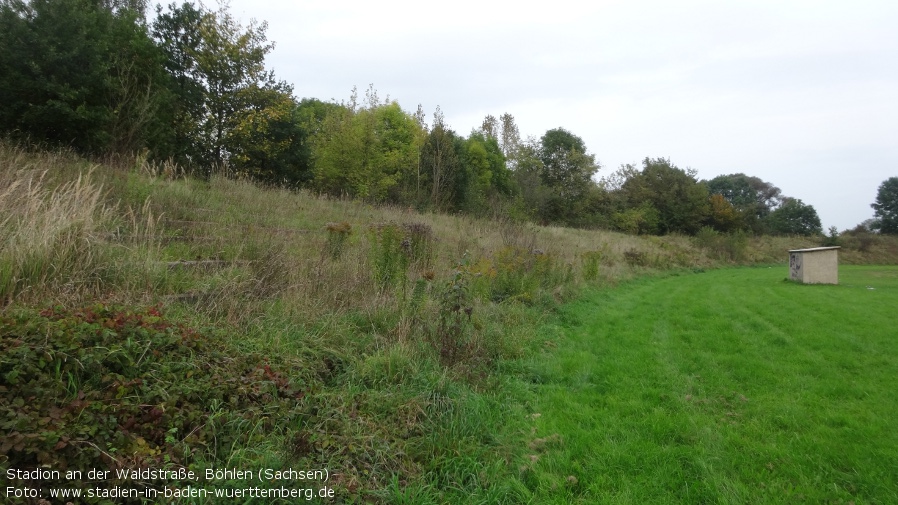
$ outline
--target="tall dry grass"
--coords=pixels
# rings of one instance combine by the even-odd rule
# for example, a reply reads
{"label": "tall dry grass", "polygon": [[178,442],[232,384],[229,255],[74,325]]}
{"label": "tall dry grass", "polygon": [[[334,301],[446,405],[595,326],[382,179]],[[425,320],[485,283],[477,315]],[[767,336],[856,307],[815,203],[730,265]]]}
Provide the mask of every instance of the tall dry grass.
{"label": "tall dry grass", "polygon": [[[714,249],[716,243],[683,236],[650,237],[518,223],[508,219],[488,219],[418,212],[407,208],[321,197],[301,191],[259,187],[248,181],[215,176],[209,181],[193,180],[168,166],[152,167],[143,158],[113,166],[88,163],[66,152],[34,152],[0,142],[0,239],[0,294],[5,301],[61,301],[99,297],[124,302],[178,304],[207,317],[236,324],[256,324],[276,304],[278,313],[302,326],[319,328],[326,324],[362,325],[374,332],[402,340],[413,336],[423,320],[438,320],[438,294],[462,263],[474,266],[481,313],[497,300],[539,301],[541,295],[564,300],[584,285],[609,285],[652,271],[705,268],[734,264],[785,263],[788,249],[818,245],[814,238],[748,237],[738,254]],[[402,250],[384,252],[375,229],[427,227],[429,238],[428,264],[401,260]],[[889,261],[888,238],[876,237],[860,251],[847,246],[842,254],[846,262]],[[385,260],[383,254],[393,254],[402,271],[386,288],[377,279]],[[506,295],[517,286],[537,286],[542,294]],[[542,254],[538,271],[515,271],[535,264],[525,255]],[[484,276],[494,275],[501,288],[487,285]],[[552,277],[538,282],[531,276],[544,274]]]}
{"label": "tall dry grass", "polygon": [[[33,152],[0,142],[0,226],[0,300],[48,303],[74,301],[99,296],[119,286],[122,272],[128,269],[121,261],[127,257],[128,264],[139,257],[148,262],[152,249],[157,245],[156,222],[148,204],[136,209],[129,207],[120,208],[110,202],[96,172],[103,171],[101,167],[84,163],[67,152]],[[112,247],[126,233],[129,242],[124,251]]]}
{"label": "tall dry grass", "polygon": [[46,171],[20,171],[6,171],[0,177],[0,186],[6,187],[0,194],[0,213],[5,216],[0,224],[0,242],[4,243],[0,258],[0,297],[7,299],[30,292],[35,294],[51,289],[68,291],[85,289],[101,282],[103,274],[103,252],[94,247],[97,237],[113,216],[112,209],[104,205],[101,199],[102,187],[92,181],[89,173],[55,188],[50,188],[45,180]]}

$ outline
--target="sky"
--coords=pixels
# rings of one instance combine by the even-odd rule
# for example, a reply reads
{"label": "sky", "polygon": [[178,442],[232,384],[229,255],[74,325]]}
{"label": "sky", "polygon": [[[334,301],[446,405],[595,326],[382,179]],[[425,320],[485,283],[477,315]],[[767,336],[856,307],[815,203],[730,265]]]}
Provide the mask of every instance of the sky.
{"label": "sky", "polygon": [[528,1],[454,0],[450,2],[303,0],[231,0],[229,11],[246,25],[251,19],[268,22],[267,37],[276,44],[266,61],[278,78],[293,84],[296,97],[343,101],[357,85],[361,97],[372,83],[382,99],[388,96],[412,113],[421,103],[429,121],[437,105],[454,131],[466,136],[489,115],[513,114],[522,136],[540,137],[549,129],[562,127],[581,137],[603,167],[596,176],[605,177],[625,163],[639,164],[645,158],[669,158],[677,167],[696,169],[701,180],[739,172],[765,180],[816,209],[825,228],[849,229],[871,217],[878,186],[898,171],[898,2],[857,0],[645,1]]}

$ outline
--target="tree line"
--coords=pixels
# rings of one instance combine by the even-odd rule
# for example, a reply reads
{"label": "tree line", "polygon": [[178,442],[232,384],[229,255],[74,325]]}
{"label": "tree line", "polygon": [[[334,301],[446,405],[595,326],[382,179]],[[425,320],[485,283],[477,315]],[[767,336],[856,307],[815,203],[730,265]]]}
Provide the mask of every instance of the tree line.
{"label": "tree line", "polygon": [[820,234],[820,220],[812,206],[785,195],[771,183],[740,173],[700,181],[695,170],[679,168],[666,158],[645,158],[640,165],[627,164],[603,178],[595,179],[601,167],[580,137],[561,127],[549,130],[539,137],[522,138],[512,115],[489,116],[465,137],[451,129],[438,106],[428,122],[421,107],[409,113],[394,100],[380,98],[373,86],[339,103],[294,96],[293,87],[265,67],[265,58],[275,45],[266,38],[266,22],[243,25],[222,6],[215,10],[190,2],[156,6],[152,22],[147,18],[147,0],[0,0],[0,129],[5,135],[24,142],[67,146],[89,155],[144,153],[155,160],[170,160],[203,178],[219,170],[264,182],[323,193],[447,212],[506,215],[547,224],[615,229],[636,234],[696,233],[704,227],[723,232]]}

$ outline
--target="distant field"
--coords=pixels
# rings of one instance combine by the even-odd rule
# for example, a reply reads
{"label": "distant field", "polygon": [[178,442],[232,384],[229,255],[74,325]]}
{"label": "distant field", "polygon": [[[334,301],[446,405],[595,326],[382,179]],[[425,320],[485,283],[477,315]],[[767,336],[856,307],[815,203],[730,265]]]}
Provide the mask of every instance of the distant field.
{"label": "distant field", "polygon": [[564,308],[557,339],[546,343],[547,350],[534,361],[529,375],[532,428],[528,459],[520,473],[534,503],[898,503],[898,431],[894,428],[898,411],[898,310],[898,267],[841,266],[839,286],[801,285],[785,281],[786,267],[731,269],[634,281],[615,289],[598,292]]}

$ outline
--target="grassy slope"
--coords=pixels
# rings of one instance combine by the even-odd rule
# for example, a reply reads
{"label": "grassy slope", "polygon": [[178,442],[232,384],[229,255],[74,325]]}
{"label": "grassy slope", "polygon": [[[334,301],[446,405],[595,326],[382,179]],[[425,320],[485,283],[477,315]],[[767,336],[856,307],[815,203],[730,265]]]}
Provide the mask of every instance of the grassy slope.
{"label": "grassy slope", "polygon": [[894,309],[898,304],[898,271],[893,267],[842,267],[840,286],[807,286],[783,281],[786,268],[736,269],[636,281],[611,291],[598,292],[566,308],[561,319],[564,329],[554,351],[541,355],[531,369],[534,434],[529,446],[535,461],[521,474],[538,503],[888,503],[898,502],[898,438],[892,426],[898,403],[893,381],[898,365]]}
{"label": "grassy slope", "polygon": [[[501,221],[418,213],[412,210],[325,199],[216,177],[208,182],[173,177],[142,164],[115,167],[91,164],[64,153],[32,153],[0,143],[0,236],[0,296],[6,303],[2,314],[23,315],[41,326],[37,311],[52,304],[64,312],[100,302],[143,311],[157,305],[169,320],[199,329],[213,351],[256,363],[237,370],[225,359],[203,380],[238,381],[270,364],[277,379],[289,378],[289,391],[303,391],[302,400],[286,406],[295,422],[275,424],[249,442],[244,438],[246,419],[265,408],[251,390],[245,409],[222,410],[213,431],[219,446],[190,446],[190,437],[168,426],[156,426],[178,442],[190,465],[326,467],[339,475],[331,482],[343,499],[419,503],[459,500],[489,503],[525,499],[528,492],[517,478],[516,464],[526,452],[509,426],[524,429],[524,406],[516,402],[520,359],[545,340],[539,323],[583,287],[603,287],[669,269],[702,269],[733,264],[725,250],[698,247],[690,237],[635,237],[609,232],[520,225]],[[378,253],[376,224],[425,224],[429,252],[426,260],[411,262],[389,283],[375,281],[385,259],[397,259],[397,252]],[[813,239],[753,238],[741,255],[744,262],[784,263],[786,249],[818,245]],[[896,242],[878,238],[863,251],[850,247],[843,251],[843,262],[895,262]],[[445,295],[460,284],[469,295],[470,320],[452,310]],[[457,316],[457,359],[441,359],[440,339],[451,333],[451,318]],[[352,230],[334,256],[334,238],[326,224],[347,222]],[[134,456],[161,458],[167,447],[142,446]],[[99,381],[103,377],[70,379],[69,389]],[[206,261],[201,268],[168,265],[175,260]],[[201,411],[222,407],[215,402],[194,406]],[[141,342],[133,359],[139,363],[146,344]],[[59,397],[60,406],[71,405],[72,397]],[[43,352],[37,338],[33,355]],[[273,380],[266,387],[288,387]],[[183,388],[202,388],[202,381]],[[272,424],[260,418],[256,426]]]}

